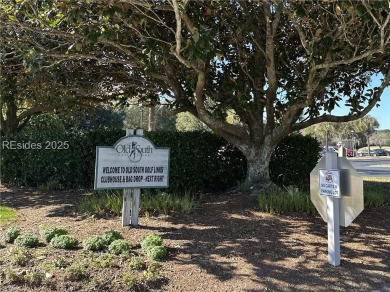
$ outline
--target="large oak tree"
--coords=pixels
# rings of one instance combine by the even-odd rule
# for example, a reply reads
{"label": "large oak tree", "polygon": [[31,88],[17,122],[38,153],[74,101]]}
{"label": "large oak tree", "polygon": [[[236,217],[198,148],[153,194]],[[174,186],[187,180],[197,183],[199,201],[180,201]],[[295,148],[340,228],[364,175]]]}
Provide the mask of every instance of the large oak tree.
{"label": "large oak tree", "polygon": [[[383,91],[390,81],[390,1],[292,1],[288,0],[214,1],[165,0],[159,1],[125,0],[92,1],[47,1],[15,1],[13,8],[15,18],[6,20],[8,26],[29,33],[42,36],[29,42],[44,55],[60,62],[71,59],[97,60],[99,64],[110,63],[119,64],[128,74],[128,83],[137,85],[141,98],[150,101],[158,95],[169,103],[175,112],[190,112],[218,134],[239,148],[248,160],[247,179],[252,185],[265,186],[270,185],[269,164],[272,151],[283,138],[293,132],[321,122],[345,122],[355,120],[367,114],[381,100]],[[349,114],[344,116],[334,116],[331,111],[338,105],[344,105],[350,108]],[[379,86],[369,89],[370,79],[375,73],[383,77]],[[234,114],[239,122],[232,124],[226,121],[227,113]],[[47,38],[58,42],[58,46],[47,46]]]}

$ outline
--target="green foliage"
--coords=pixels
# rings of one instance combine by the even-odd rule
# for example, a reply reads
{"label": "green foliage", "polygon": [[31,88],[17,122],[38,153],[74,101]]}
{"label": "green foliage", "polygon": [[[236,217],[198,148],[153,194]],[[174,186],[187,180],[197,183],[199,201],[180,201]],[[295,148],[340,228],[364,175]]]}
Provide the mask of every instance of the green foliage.
{"label": "green foliage", "polygon": [[9,252],[11,255],[11,262],[17,265],[22,266],[26,266],[29,261],[30,261],[31,257],[29,253],[27,252],[26,248],[22,247],[14,247],[10,249]]}
{"label": "green foliage", "polygon": [[309,195],[301,192],[300,190],[294,187],[282,188],[277,187],[273,189],[270,193],[266,194],[259,194],[258,199],[259,206],[262,211],[274,214],[285,214],[296,213],[303,214],[312,215],[316,214],[316,210],[313,204],[311,203]]}
{"label": "green foliage", "polygon": [[102,253],[97,257],[94,257],[92,260],[92,264],[95,266],[99,267],[104,268],[114,267],[116,264],[116,259],[112,254]]}
{"label": "green foliage", "polygon": [[[368,183],[364,180],[364,204],[365,208],[376,208],[380,207],[384,205],[386,201],[386,191],[388,192],[386,189],[382,188],[380,184],[376,183]],[[389,195],[388,199],[390,199],[390,194],[387,195]]]}
{"label": "green foliage", "polygon": [[57,268],[62,269],[67,267],[71,264],[67,261],[67,259],[61,256],[57,256],[54,260],[54,266]]}
{"label": "green foliage", "polygon": [[52,239],[56,237],[56,236],[67,235],[68,233],[68,232],[65,228],[59,227],[48,228],[48,227],[41,226],[40,229],[40,235],[43,240],[48,243],[50,243]]}
{"label": "green foliage", "polygon": [[89,276],[89,274],[84,265],[79,263],[73,263],[66,269],[65,274],[65,278],[71,281],[80,281],[88,278]]}
{"label": "green foliage", "polygon": [[7,283],[12,284],[22,283],[23,281],[23,277],[20,275],[19,274],[17,270],[11,269],[7,269],[5,273],[5,278]]}
{"label": "green foliage", "polygon": [[161,246],[163,241],[163,240],[160,235],[154,234],[150,235],[148,235],[142,238],[140,242],[141,247],[145,252],[149,247],[156,246]]}
{"label": "green foliage", "polygon": [[79,212],[84,213],[96,214],[105,213],[109,213],[115,215],[120,215],[122,210],[123,198],[122,192],[117,190],[108,190],[104,191],[98,191],[88,195],[82,197],[78,205]]}
{"label": "green foliage", "polygon": [[[25,134],[10,134],[3,138],[4,141],[15,141],[19,143],[33,143],[40,145],[41,149],[8,149],[3,147],[1,164],[2,178],[4,182],[18,185],[37,186],[43,186],[47,188],[62,188],[77,187],[92,188],[93,184],[95,164],[96,145],[111,146],[125,134],[123,129],[99,129],[83,132],[38,132],[32,136]],[[168,192],[184,192],[188,190],[204,190],[212,188],[226,188],[238,179],[242,179],[245,174],[245,160],[240,152],[222,139],[211,133],[199,132],[188,132],[184,133],[172,132],[148,132],[144,134],[158,147],[170,147],[170,183]]]}
{"label": "green foliage", "polygon": [[167,254],[167,251],[165,247],[163,246],[150,246],[146,248],[146,253],[149,258],[153,260],[160,260],[164,258]]}
{"label": "green foliage", "polygon": [[160,192],[155,194],[149,192],[145,192],[141,197],[141,201],[140,206],[141,209],[147,212],[156,212],[160,213],[169,214],[169,212],[174,211],[185,214],[189,214],[191,212],[195,205],[194,197],[188,192],[181,196],[180,195],[170,194],[164,192]]}
{"label": "green foliage", "polygon": [[303,136],[299,134],[294,134],[283,139],[278,145],[274,151],[270,163],[270,176],[272,181],[281,186],[286,186],[293,185],[297,187],[308,189],[310,182],[310,173],[317,163],[319,158],[319,144],[317,140],[309,136]]}
{"label": "green foliage", "polygon": [[137,279],[135,275],[134,275],[132,271],[128,271],[124,273],[122,277],[122,280],[127,289],[132,289],[137,283]]}
{"label": "green foliage", "polygon": [[207,130],[210,131],[210,129],[203,123],[191,114],[187,112],[182,112],[184,113],[180,113],[177,115],[176,124],[176,129],[179,131],[184,132],[203,131]]}
{"label": "green foliage", "polygon": [[49,114],[39,114],[41,115],[34,116],[30,119],[29,123],[23,128],[22,133],[25,134],[30,135],[28,136],[33,137],[38,134],[43,132],[46,133],[56,134],[57,133],[64,133],[65,131],[65,127],[63,123],[57,115]]}
{"label": "green foliage", "polygon": [[146,281],[151,282],[159,280],[161,278],[160,271],[161,266],[157,262],[151,261],[150,263],[149,261],[147,268],[144,272],[143,275],[143,279]]}
{"label": "green foliage", "polygon": [[99,251],[104,249],[105,247],[105,240],[100,236],[93,236],[86,238],[83,242],[83,248],[86,250],[95,251]]}
{"label": "green foliage", "polygon": [[8,207],[4,206],[0,206],[0,223],[3,223],[11,221],[15,219],[17,214],[16,210],[13,208]]}
{"label": "green foliage", "polygon": [[60,236],[55,236],[55,237],[51,239],[50,243],[53,247],[63,249],[71,249],[76,247],[78,243],[78,241],[75,237],[68,235],[58,235]]}
{"label": "green foliage", "polygon": [[21,229],[17,227],[11,227],[5,231],[4,238],[5,242],[9,243],[13,243],[18,236],[20,235]]}
{"label": "green foliage", "polygon": [[27,271],[24,277],[24,279],[28,285],[33,286],[40,286],[43,281],[45,275],[41,272],[37,270],[33,270],[31,271]]}
{"label": "green foliage", "polygon": [[140,242],[141,248],[147,255],[150,259],[155,260],[160,260],[164,258],[167,254],[167,250],[166,249],[162,244],[163,240],[160,235],[155,234],[151,234],[153,235],[148,235],[142,238]]}
{"label": "green foliage", "polygon": [[133,256],[130,260],[129,267],[132,269],[139,270],[139,271],[144,269],[145,267],[145,263],[142,257],[138,256]]}
{"label": "green foliage", "polygon": [[123,239],[123,236],[117,231],[113,230],[105,232],[102,236],[101,236],[104,241],[105,245],[108,246],[113,242],[117,240]]}
{"label": "green foliage", "polygon": [[38,237],[32,234],[22,234],[15,239],[14,244],[21,247],[25,247],[30,248],[37,247],[39,242]]}
{"label": "green foliage", "polygon": [[[147,212],[155,212],[167,214],[172,211],[174,211],[186,214],[190,213],[193,209],[195,205],[195,198],[188,192],[184,192],[183,196],[161,192],[153,192],[145,191],[140,200],[140,209]],[[109,190],[107,191],[99,191],[83,197],[78,205],[79,212],[83,213],[96,214],[107,213],[115,215],[120,215],[122,210],[122,192],[117,190]]]}
{"label": "green foliage", "polygon": [[[52,188],[77,187],[92,188],[95,165],[96,146],[114,145],[117,140],[124,136],[124,131],[120,129],[98,129],[93,131],[52,133],[38,132],[34,137],[22,134],[5,136],[4,140],[9,141],[40,143],[43,149],[28,150],[18,149],[3,149],[1,162],[2,172],[2,178],[4,182],[31,186],[44,186]],[[151,140],[157,147],[170,147],[170,178],[168,193],[184,193],[188,191],[224,189],[233,186],[234,182],[244,180],[246,172],[246,161],[244,157],[235,147],[213,134],[208,132],[146,132],[145,136]],[[283,140],[276,149],[271,159],[270,168],[271,179],[279,184],[289,185],[296,184],[308,184],[308,175],[317,162],[318,156],[318,143],[315,139],[298,135],[291,135]],[[121,203],[117,197],[106,192],[109,199],[105,201],[113,206],[108,209],[117,214],[121,213]],[[46,141],[55,141],[56,146],[68,149],[45,149]],[[91,203],[97,204],[101,210],[106,210],[105,205],[97,201]],[[68,148],[62,142],[67,141]],[[91,196],[91,200],[97,199]]]}
{"label": "green foliage", "polygon": [[117,255],[122,254],[126,254],[131,248],[131,247],[130,243],[122,239],[118,239],[111,242],[111,243],[108,247],[108,251],[113,254]]}

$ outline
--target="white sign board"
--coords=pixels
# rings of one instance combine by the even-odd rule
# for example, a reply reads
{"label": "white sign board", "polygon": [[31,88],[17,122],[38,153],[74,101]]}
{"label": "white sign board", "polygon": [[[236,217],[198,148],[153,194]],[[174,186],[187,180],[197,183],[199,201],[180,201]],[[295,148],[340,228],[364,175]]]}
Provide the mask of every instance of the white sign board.
{"label": "white sign board", "polygon": [[111,147],[97,146],[96,151],[95,178],[94,189],[113,189],[136,188],[163,188],[168,187],[169,179],[169,148],[156,148],[151,141],[144,137],[140,136],[127,136],[120,139]]}
{"label": "white sign board", "polygon": [[321,169],[319,169],[319,189],[320,195],[325,196],[336,197],[340,197],[340,174],[339,170]]}

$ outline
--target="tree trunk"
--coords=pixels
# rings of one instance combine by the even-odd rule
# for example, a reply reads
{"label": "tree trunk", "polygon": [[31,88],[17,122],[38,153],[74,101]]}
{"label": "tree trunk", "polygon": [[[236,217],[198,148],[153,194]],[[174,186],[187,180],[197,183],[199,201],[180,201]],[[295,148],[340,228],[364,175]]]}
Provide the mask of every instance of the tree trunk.
{"label": "tree trunk", "polygon": [[246,181],[251,187],[252,193],[255,195],[262,191],[268,191],[274,185],[270,178],[269,170],[269,166],[272,153],[273,153],[274,147],[270,147],[269,145],[264,144],[260,146],[251,144],[253,145],[249,145],[244,149],[240,149],[243,153],[247,160],[247,168]]}

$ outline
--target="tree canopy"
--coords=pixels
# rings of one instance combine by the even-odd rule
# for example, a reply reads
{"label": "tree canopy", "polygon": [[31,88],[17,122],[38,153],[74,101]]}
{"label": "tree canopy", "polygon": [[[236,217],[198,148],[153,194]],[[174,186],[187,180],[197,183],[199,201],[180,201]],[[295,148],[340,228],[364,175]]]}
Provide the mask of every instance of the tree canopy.
{"label": "tree canopy", "polygon": [[[270,181],[268,167],[272,151],[284,136],[320,122],[347,122],[363,117],[380,101],[383,91],[390,83],[390,1],[300,1],[278,0],[238,1],[139,0],[79,1],[72,0],[28,1],[3,1],[1,21],[6,28],[4,33],[9,39],[14,34],[24,44],[23,48],[34,48],[34,53],[27,63],[40,65],[44,60],[51,68],[71,62],[90,62],[98,66],[115,66],[123,78],[119,84],[132,87],[128,94],[132,94],[147,102],[157,102],[163,98],[175,112],[190,112],[215,132],[239,148],[248,160],[247,179],[252,185]],[[342,104],[350,108],[349,115],[334,116],[331,110]],[[370,88],[370,81],[374,73],[382,76],[381,85]],[[226,122],[227,113],[233,110],[240,121],[235,123]],[[89,73],[94,68],[85,68]]]}

